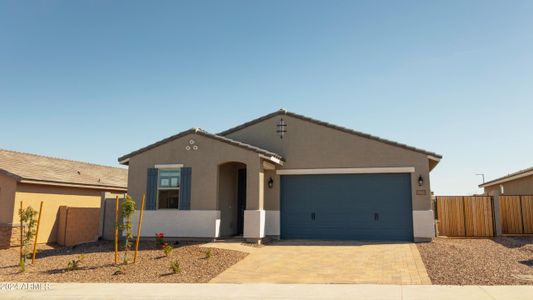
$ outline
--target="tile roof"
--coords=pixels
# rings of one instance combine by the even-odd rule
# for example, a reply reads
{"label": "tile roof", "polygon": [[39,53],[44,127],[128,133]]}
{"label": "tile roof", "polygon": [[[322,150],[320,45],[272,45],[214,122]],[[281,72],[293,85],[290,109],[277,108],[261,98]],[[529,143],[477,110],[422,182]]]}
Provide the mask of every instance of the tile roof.
{"label": "tile roof", "polygon": [[103,190],[125,190],[127,187],[127,169],[99,165],[32,154],[0,149],[0,173],[13,177],[19,180],[25,181],[72,185],[77,185],[94,187],[103,187]]}
{"label": "tile roof", "polygon": [[282,156],[273,152],[251,145],[234,140],[218,135],[210,133],[199,128],[194,128],[187,130],[159,141],[125,155],[118,158],[119,163],[127,164],[127,159],[146,151],[179,138],[185,136],[189,134],[198,134],[210,138],[239,147],[265,155],[274,157],[278,159],[283,160]]}
{"label": "tile roof", "polygon": [[285,115],[289,116],[327,127],[362,137],[374,140],[391,145],[399,147],[432,156],[438,159],[442,159],[442,155],[432,152],[400,143],[375,136],[343,127],[326,122],[318,120],[298,114],[290,112],[283,109],[277,111],[258,118],[221,132],[217,135],[225,136],[232,133],[270,118],[280,115]]}
{"label": "tile roof", "polygon": [[533,167],[531,167],[503,176],[495,179],[484,183],[480,185],[479,186],[479,187],[483,187],[490,186],[496,184],[505,182],[520,178],[531,175],[533,175]]}

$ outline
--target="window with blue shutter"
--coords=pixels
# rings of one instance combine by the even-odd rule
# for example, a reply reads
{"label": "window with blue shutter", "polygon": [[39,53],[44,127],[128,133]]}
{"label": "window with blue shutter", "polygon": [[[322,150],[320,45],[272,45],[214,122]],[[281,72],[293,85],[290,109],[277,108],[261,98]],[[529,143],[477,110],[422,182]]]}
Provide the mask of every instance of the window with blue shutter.
{"label": "window with blue shutter", "polygon": [[191,181],[192,169],[189,167],[185,168],[149,168],[147,172],[146,200],[145,210],[167,209],[171,209],[190,210],[191,204]]}
{"label": "window with blue shutter", "polygon": [[181,172],[181,168],[159,168],[158,191],[158,209],[178,209],[180,200],[180,192],[181,186],[180,182]]}
{"label": "window with blue shutter", "polygon": [[158,183],[158,169],[156,168],[148,168],[147,173],[146,197],[146,199],[145,210],[156,210],[157,206],[156,203],[157,199]]}

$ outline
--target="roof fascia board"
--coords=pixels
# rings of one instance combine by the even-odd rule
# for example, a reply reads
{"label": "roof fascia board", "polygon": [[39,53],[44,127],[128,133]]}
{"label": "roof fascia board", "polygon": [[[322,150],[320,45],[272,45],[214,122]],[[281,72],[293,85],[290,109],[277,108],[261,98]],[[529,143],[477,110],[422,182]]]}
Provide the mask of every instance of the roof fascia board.
{"label": "roof fascia board", "polygon": [[268,160],[277,164],[283,166],[283,161],[273,156],[268,156],[261,154],[259,154],[259,158],[260,157],[264,159]]}
{"label": "roof fascia board", "polygon": [[82,184],[68,183],[60,182],[46,181],[27,179],[22,179],[19,183],[28,184],[46,185],[53,186],[71,187],[84,188],[91,189],[104,190],[123,191],[127,191],[126,187],[109,186],[89,185]]}
{"label": "roof fascia board", "polygon": [[20,176],[3,169],[0,169],[0,174],[2,174],[6,176],[10,177],[18,181],[19,181],[23,178],[21,177]]}
{"label": "roof fascia board", "polygon": [[499,184],[507,182],[518,179],[532,175],[533,175],[533,170],[520,174],[518,174],[504,178],[491,181],[485,183],[478,186],[482,188]]}

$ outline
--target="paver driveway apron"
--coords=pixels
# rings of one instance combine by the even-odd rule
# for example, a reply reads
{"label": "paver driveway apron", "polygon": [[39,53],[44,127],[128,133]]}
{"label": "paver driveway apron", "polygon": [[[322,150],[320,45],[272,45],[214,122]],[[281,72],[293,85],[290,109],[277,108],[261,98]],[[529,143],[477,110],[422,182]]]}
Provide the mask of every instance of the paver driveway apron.
{"label": "paver driveway apron", "polygon": [[212,243],[205,246],[245,251],[250,253],[247,257],[214,278],[209,282],[216,283],[367,283],[390,284],[431,284],[418,250],[413,243],[381,243],[347,242],[293,241],[278,241],[273,244],[258,248],[241,245],[237,243]]}

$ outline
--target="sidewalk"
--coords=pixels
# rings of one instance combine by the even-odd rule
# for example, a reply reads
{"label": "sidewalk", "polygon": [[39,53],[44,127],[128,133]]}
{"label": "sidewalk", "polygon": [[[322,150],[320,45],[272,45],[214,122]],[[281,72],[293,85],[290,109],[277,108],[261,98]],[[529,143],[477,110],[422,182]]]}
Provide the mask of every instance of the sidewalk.
{"label": "sidewalk", "polygon": [[[502,300],[506,299],[521,300],[533,300],[533,286],[450,286],[420,285],[416,286],[400,285],[362,285],[304,284],[297,285],[293,284],[141,284],[89,283],[85,284],[75,283],[52,283],[47,286],[48,290],[27,290],[20,286],[16,289],[4,283],[0,283],[0,299],[362,299],[375,300],[379,299],[418,300],[465,299]],[[9,286],[10,290],[6,290]]]}

